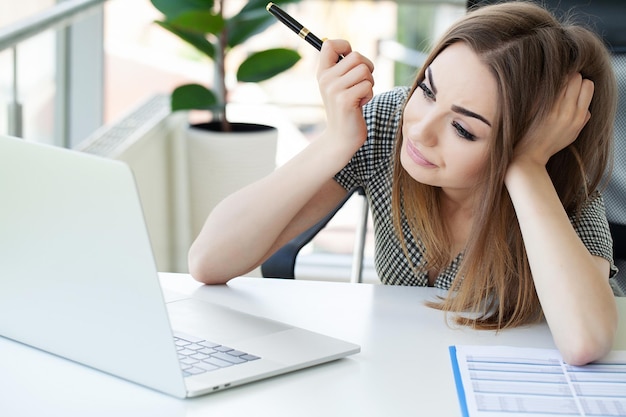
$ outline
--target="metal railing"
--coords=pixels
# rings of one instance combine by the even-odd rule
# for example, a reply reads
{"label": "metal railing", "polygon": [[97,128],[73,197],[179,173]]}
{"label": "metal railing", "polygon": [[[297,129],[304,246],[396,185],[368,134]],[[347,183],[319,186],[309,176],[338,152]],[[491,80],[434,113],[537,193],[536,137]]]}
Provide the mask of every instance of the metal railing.
{"label": "metal railing", "polygon": [[50,29],[63,29],[98,9],[106,0],[67,0],[37,14],[7,26],[0,28],[0,52],[11,48],[13,56],[12,97],[8,105],[8,134],[14,136],[21,137],[23,124],[22,107],[18,100],[17,49],[18,44]]}

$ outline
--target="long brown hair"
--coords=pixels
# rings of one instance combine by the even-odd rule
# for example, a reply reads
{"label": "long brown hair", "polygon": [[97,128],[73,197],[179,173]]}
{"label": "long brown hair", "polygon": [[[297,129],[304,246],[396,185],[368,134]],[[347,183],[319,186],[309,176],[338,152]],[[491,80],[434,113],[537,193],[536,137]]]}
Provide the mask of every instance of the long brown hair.
{"label": "long brown hair", "polygon": [[[484,329],[497,329],[517,326],[539,320],[542,314],[515,211],[504,184],[504,177],[516,144],[548,114],[570,75],[577,72],[594,82],[594,95],[590,106],[591,118],[573,143],[553,156],[548,162],[547,169],[562,203],[569,214],[575,214],[601,185],[610,163],[612,152],[613,123],[616,104],[616,85],[609,55],[601,40],[592,32],[580,26],[560,22],[548,11],[530,2],[512,2],[479,8],[470,12],[451,27],[434,47],[416,78],[411,94],[424,79],[426,67],[447,47],[457,42],[464,42],[476,53],[495,78],[498,87],[497,110],[486,168],[475,190],[479,196],[471,231],[463,256],[459,272],[444,300],[430,305],[448,311],[473,313],[456,317],[458,323]],[[402,135],[399,129],[394,158],[392,205],[394,225],[401,241],[401,212],[405,213],[412,232],[424,247],[426,264],[429,269],[442,270],[457,254],[451,253],[450,236],[440,212],[439,188],[419,183],[412,179],[399,163]]]}

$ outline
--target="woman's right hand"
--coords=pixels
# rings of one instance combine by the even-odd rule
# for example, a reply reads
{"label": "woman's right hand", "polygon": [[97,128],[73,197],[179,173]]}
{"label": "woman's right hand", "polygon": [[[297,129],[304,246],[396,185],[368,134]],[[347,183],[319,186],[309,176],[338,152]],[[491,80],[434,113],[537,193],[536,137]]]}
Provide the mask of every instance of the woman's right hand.
{"label": "woman's right hand", "polygon": [[331,139],[334,145],[344,144],[353,154],[363,144],[367,136],[366,124],[362,112],[362,106],[372,99],[374,81],[372,73],[374,69],[373,62],[357,52],[353,52],[349,43],[344,40],[325,40],[322,47],[317,76],[320,90],[327,116],[327,125],[325,134],[321,136]]}
{"label": "woman's right hand", "polygon": [[[326,41],[323,45],[318,74],[318,78],[328,117],[326,130],[297,155],[267,176],[239,190],[226,198],[212,210],[189,252],[189,270],[194,278],[204,283],[218,284],[227,282],[230,278],[247,273],[259,265],[277,249],[313,225],[334,208],[345,195],[347,190],[333,180],[333,176],[346,165],[367,137],[367,130],[361,107],[373,97],[372,61],[353,51],[346,41]],[[337,63],[340,55],[345,57]]]}

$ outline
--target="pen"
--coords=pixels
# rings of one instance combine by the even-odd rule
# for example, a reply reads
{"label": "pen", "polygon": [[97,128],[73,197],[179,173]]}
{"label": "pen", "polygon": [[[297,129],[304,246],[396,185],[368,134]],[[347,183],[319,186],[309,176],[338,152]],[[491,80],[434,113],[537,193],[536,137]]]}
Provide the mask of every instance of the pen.
{"label": "pen", "polygon": [[266,10],[277,18],[281,22],[284,24],[319,51],[321,50],[323,41],[312,33],[309,30],[272,2],[271,2],[266,5]]}

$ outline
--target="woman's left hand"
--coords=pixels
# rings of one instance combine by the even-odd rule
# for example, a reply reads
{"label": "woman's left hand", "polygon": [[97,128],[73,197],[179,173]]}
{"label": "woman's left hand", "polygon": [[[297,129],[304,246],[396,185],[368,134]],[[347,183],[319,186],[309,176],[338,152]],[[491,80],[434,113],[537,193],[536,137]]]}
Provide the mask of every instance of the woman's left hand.
{"label": "woman's left hand", "polygon": [[538,123],[516,147],[514,159],[529,159],[534,163],[544,166],[552,156],[575,141],[579,134],[590,118],[591,114],[588,109],[594,92],[594,85],[591,80],[583,79],[579,72],[570,77],[560,96],[545,119]]}
{"label": "woman's left hand", "polygon": [[[575,73],[570,77],[549,113],[543,120],[538,121],[531,131],[516,145],[513,158],[507,169],[504,181],[518,220],[534,284],[544,315],[552,333],[555,344],[567,362],[574,365],[586,364],[603,356],[611,349],[617,326],[617,309],[608,280],[610,265],[606,259],[591,254],[576,232],[561,201],[545,165],[550,157],[574,142],[590,118],[589,106],[594,92],[594,83]],[[569,175],[564,171],[559,175]]]}

